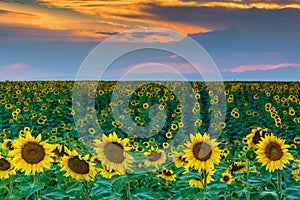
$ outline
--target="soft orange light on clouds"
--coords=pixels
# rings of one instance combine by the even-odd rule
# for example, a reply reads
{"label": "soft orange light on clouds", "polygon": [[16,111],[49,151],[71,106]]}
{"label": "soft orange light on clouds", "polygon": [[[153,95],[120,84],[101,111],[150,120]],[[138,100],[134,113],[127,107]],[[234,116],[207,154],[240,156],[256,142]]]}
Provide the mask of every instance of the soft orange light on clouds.
{"label": "soft orange light on clouds", "polygon": [[[188,34],[213,31],[212,28],[197,26],[187,22],[169,21],[157,20],[159,17],[147,9],[150,5],[162,8],[175,7],[204,7],[247,10],[254,8],[268,10],[273,10],[289,8],[300,9],[300,4],[280,3],[273,3],[270,1],[259,2],[250,0],[248,4],[241,0],[205,2],[174,0],[96,0],[37,0],[34,4],[24,3],[23,4],[11,2],[0,2],[0,25],[19,27],[24,27],[51,30],[52,31],[64,31],[65,35],[70,34],[70,40],[81,40],[84,38],[89,38],[89,40],[102,40],[110,36],[109,34],[101,34],[101,32],[122,32],[134,28],[156,26],[170,28]],[[221,29],[225,27],[218,27]]]}
{"label": "soft orange light on clouds", "polygon": [[39,0],[40,4],[50,7],[69,9],[81,13],[88,15],[101,17],[103,19],[117,20],[121,24],[125,24],[131,28],[135,27],[150,26],[161,26],[174,29],[186,33],[208,32],[212,30],[205,27],[199,27],[191,25],[187,23],[177,23],[165,21],[155,20],[155,16],[151,13],[144,12],[144,10],[149,5],[155,5],[159,7],[218,7],[232,9],[250,9],[254,8],[261,9],[270,9],[272,10],[288,8],[293,8],[300,9],[300,4],[280,4],[269,2],[263,2],[245,3],[240,0],[235,0],[223,2],[222,1],[208,2],[185,1],[175,0],[129,0],[106,1],[84,0]]}
{"label": "soft orange light on clouds", "polygon": [[[70,36],[88,37],[92,36],[93,39],[98,34],[94,34],[91,32],[108,31],[112,32],[128,30],[130,26],[109,20],[104,20],[100,17],[96,17],[77,13],[71,10],[63,10],[59,9],[49,8],[27,4],[12,3],[4,2],[0,2],[0,26],[2,25],[10,27],[18,27],[23,28],[25,27],[44,30],[59,31],[65,31],[64,34],[70,34]],[[104,38],[100,37],[96,39],[98,40]],[[74,38],[70,38],[70,40],[74,40]]]}

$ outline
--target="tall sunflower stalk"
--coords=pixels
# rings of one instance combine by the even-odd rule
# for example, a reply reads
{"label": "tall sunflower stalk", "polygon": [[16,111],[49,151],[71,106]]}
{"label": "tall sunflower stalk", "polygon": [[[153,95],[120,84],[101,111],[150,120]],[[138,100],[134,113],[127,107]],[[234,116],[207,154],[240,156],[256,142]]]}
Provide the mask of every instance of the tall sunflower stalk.
{"label": "tall sunflower stalk", "polygon": [[207,173],[205,169],[203,172],[204,177],[204,181],[203,188],[205,194],[207,191]]}
{"label": "tall sunflower stalk", "polygon": [[[45,141],[41,142],[42,137],[40,133],[36,138],[32,136],[30,131],[27,131],[25,137],[20,136],[18,139],[14,140],[12,146],[15,148],[9,152],[9,155],[14,157],[12,162],[16,169],[19,169],[27,175],[32,174],[34,181],[34,185],[38,185],[39,181],[39,173],[43,172],[45,168],[50,168],[53,161],[52,157],[55,154],[51,152],[55,149],[55,145],[49,144]],[[38,190],[35,193],[35,199],[38,199]]]}
{"label": "tall sunflower stalk", "polygon": [[130,197],[130,183],[129,181],[126,185],[126,194],[127,200],[128,200],[132,199]]}
{"label": "tall sunflower stalk", "polygon": [[[34,183],[34,184],[36,187],[39,183],[39,178],[38,173],[37,173],[33,175]],[[36,191],[34,194],[35,200],[38,200],[39,192],[40,191]]]}
{"label": "tall sunflower stalk", "polygon": [[186,143],[187,148],[183,156],[183,158],[185,158],[187,162],[187,166],[192,167],[199,172],[201,172],[201,176],[200,180],[203,180],[203,190],[206,194],[207,190],[208,176],[212,175],[213,174],[214,168],[214,164],[219,164],[221,157],[221,152],[219,148],[218,147],[218,142],[216,142],[216,139],[211,139],[209,135],[205,133],[202,135],[199,132],[195,135],[190,134],[190,139],[191,140]]}
{"label": "tall sunflower stalk", "polygon": [[[281,193],[282,187],[282,171],[285,167],[286,164],[289,164],[290,160],[294,159],[292,155],[288,151],[289,145],[285,144],[285,140],[283,139],[278,138],[271,134],[270,135],[263,138],[261,142],[257,145],[258,148],[256,152],[258,161],[264,166],[265,164],[267,170],[272,173],[276,171],[277,171],[277,189],[279,193]],[[281,200],[281,196],[280,194],[280,198]]]}

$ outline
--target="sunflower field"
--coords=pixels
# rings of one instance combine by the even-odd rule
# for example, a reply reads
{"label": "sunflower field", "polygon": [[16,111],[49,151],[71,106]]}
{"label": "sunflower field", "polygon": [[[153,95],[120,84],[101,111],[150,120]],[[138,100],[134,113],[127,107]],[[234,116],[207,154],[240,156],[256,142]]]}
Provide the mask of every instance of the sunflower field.
{"label": "sunflower field", "polygon": [[5,81],[0,83],[0,199],[162,199],[259,199],[299,199],[300,179],[300,82],[229,82],[219,83],[164,81],[157,82],[137,81],[118,82],[110,81],[77,81],[27,81],[21,82]]}

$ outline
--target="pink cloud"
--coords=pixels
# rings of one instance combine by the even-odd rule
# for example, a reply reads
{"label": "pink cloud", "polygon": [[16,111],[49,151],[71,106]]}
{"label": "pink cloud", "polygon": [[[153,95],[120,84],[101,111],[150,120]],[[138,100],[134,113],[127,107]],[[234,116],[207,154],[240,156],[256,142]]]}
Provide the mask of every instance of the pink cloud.
{"label": "pink cloud", "polygon": [[278,63],[280,64],[275,64],[257,65],[245,65],[236,67],[232,69],[226,70],[221,70],[224,72],[231,72],[240,73],[245,71],[249,71],[264,70],[262,71],[272,70],[280,68],[291,67],[300,67],[300,64],[296,63]]}
{"label": "pink cloud", "polygon": [[29,67],[25,64],[18,62],[17,63],[11,64],[1,67],[2,68],[5,70],[16,70],[25,69]]}
{"label": "pink cloud", "polygon": [[174,55],[176,54],[169,56],[170,59],[174,59],[178,57],[178,55]]}
{"label": "pink cloud", "polygon": [[9,64],[4,66],[0,66],[1,73],[0,74],[0,80],[19,80],[38,79],[42,79],[45,77],[55,77],[64,76],[64,74],[59,74],[59,73],[43,71],[43,68],[37,69],[34,68],[29,66],[26,64],[19,62],[11,64]]}

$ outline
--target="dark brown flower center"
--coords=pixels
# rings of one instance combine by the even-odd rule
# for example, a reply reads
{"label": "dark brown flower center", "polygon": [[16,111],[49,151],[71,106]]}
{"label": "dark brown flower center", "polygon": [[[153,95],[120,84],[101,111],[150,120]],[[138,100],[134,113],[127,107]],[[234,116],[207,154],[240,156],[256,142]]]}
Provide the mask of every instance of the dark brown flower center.
{"label": "dark brown flower center", "polygon": [[266,157],[270,159],[272,161],[276,161],[281,159],[283,155],[283,153],[280,145],[276,143],[272,143],[268,144],[265,151]]}
{"label": "dark brown flower center", "polygon": [[212,154],[212,150],[211,146],[207,143],[199,142],[200,143],[196,143],[193,148],[193,153],[196,159],[202,161],[206,161],[210,158]]}
{"label": "dark brown flower center", "polygon": [[178,159],[185,163],[189,163],[188,162],[185,157],[183,157],[182,155],[178,157]]}
{"label": "dark brown flower center", "polygon": [[172,176],[171,172],[169,170],[165,170],[164,168],[163,173],[164,175],[168,176]]}
{"label": "dark brown flower center", "polygon": [[10,150],[14,150],[14,148],[11,141],[8,141],[7,144],[7,148]]}
{"label": "dark brown flower center", "polygon": [[8,162],[5,158],[1,158],[0,161],[0,171],[5,171],[10,169],[10,166],[11,168],[10,162]]}
{"label": "dark brown flower center", "polygon": [[45,155],[45,150],[42,146],[38,144],[33,142],[28,142],[30,143],[25,144],[22,150],[22,157],[25,161],[26,162],[30,164],[36,164],[40,162],[44,159]]}
{"label": "dark brown flower center", "polygon": [[108,159],[112,162],[117,163],[122,163],[125,159],[124,153],[124,149],[122,145],[116,142],[110,142],[106,144],[105,143],[104,149],[104,153],[107,159]]}
{"label": "dark brown flower center", "polygon": [[64,155],[68,155],[66,156],[70,155],[65,151],[65,147],[63,145],[60,151],[58,147],[56,147],[53,151],[54,154],[55,152],[55,155],[59,157],[63,157]]}
{"label": "dark brown flower center", "polygon": [[260,131],[256,131],[254,136],[252,140],[254,144],[258,144],[261,140],[261,138]]}
{"label": "dark brown flower center", "polygon": [[149,156],[149,158],[150,156],[149,161],[153,162],[159,160],[161,157],[161,153],[160,152],[152,151]]}
{"label": "dark brown flower center", "polygon": [[232,166],[230,170],[230,172],[234,172],[233,173],[243,169],[244,167],[245,166],[240,166],[234,163],[230,166]]}
{"label": "dark brown flower center", "polygon": [[89,166],[87,162],[86,161],[82,160],[77,156],[74,157],[69,159],[68,164],[69,168],[74,172],[78,174],[85,174],[89,173]]}
{"label": "dark brown flower center", "polygon": [[228,182],[230,178],[228,177],[230,176],[225,175],[223,178],[224,181],[227,182]]}

